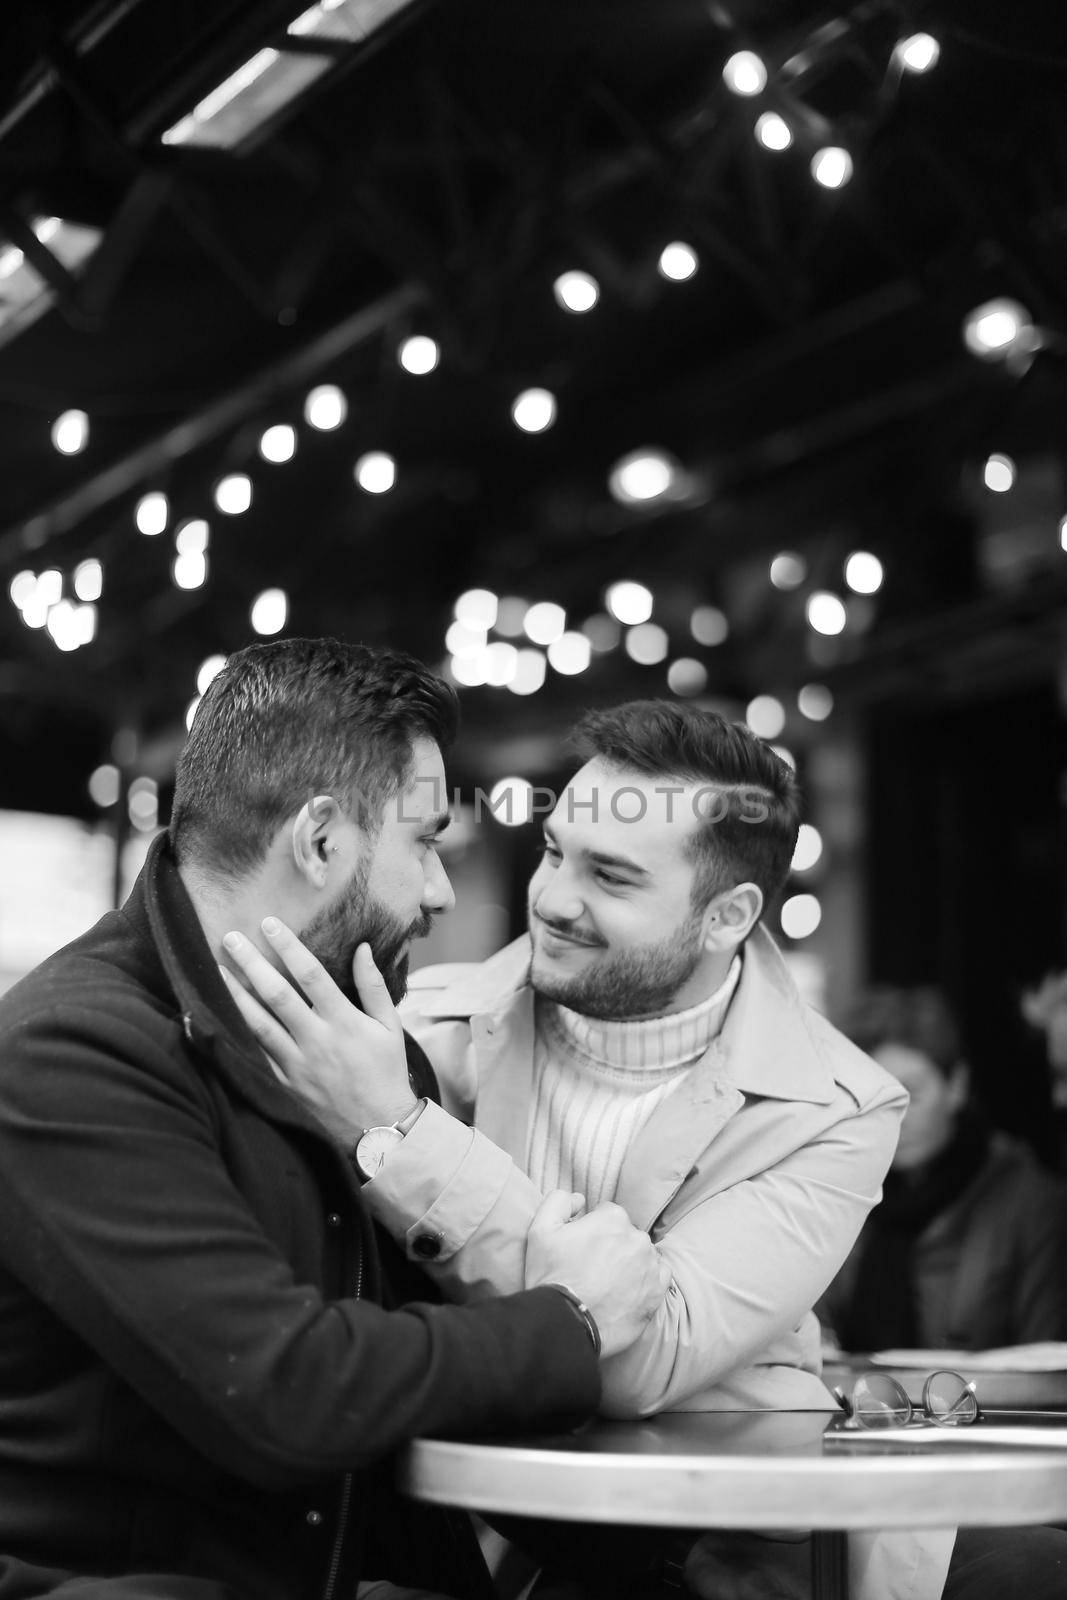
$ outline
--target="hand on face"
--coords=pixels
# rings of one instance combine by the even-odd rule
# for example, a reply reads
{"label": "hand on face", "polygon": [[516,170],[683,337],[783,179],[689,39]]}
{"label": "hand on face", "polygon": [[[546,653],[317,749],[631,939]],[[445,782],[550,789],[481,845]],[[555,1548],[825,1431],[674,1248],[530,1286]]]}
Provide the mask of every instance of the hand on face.
{"label": "hand on face", "polygon": [[263,932],[295,982],[290,982],[242,934],[228,934],[224,941],[225,953],[246,981],[247,989],[231,972],[219,967],[235,1002],[281,1080],[341,1144],[351,1147],[365,1128],[395,1122],[412,1110],[417,1099],[409,1086],[403,1028],[366,942],[357,948],[353,962],[354,981],[363,1009],[350,1003],[321,964],[286,925],[270,917],[263,924]]}
{"label": "hand on face", "polygon": [[582,1216],[575,1215],[581,1197],[559,1190],[548,1193],[535,1215],[527,1236],[525,1284],[528,1289],[540,1284],[559,1283],[572,1290],[588,1306],[600,1330],[604,1358],[624,1350],[638,1338],[663,1301],[671,1276],[647,1234],[633,1225],[622,1207],[608,1201]]}

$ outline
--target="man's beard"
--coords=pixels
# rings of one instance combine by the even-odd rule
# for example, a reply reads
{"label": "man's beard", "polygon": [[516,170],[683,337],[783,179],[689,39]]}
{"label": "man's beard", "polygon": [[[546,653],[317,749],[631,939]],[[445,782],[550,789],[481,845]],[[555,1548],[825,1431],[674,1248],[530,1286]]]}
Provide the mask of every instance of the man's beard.
{"label": "man's beard", "polygon": [[[679,990],[695,971],[703,953],[701,914],[692,914],[667,938],[594,959],[585,970],[571,977],[555,970],[539,971],[536,944],[530,982],[535,992],[585,1016],[601,1020],[633,1020],[667,1015]],[[569,925],[544,920],[565,934]],[[531,908],[530,921],[534,924],[534,914]]]}
{"label": "man's beard", "polygon": [[360,1005],[351,964],[358,944],[368,942],[393,1004],[397,1004],[406,994],[409,961],[407,946],[412,939],[427,936],[432,926],[432,917],[424,912],[412,923],[404,924],[382,903],[368,894],[369,862],[363,861],[356,868],[337,901],[330,907],[318,913],[300,932],[301,940],[320,962],[334,982],[350,1002]]}

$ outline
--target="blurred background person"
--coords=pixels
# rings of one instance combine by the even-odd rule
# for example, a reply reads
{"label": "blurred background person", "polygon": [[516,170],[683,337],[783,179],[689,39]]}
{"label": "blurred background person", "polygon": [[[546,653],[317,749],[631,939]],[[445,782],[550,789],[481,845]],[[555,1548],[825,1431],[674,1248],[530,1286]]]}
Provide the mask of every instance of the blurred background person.
{"label": "blurred background person", "polygon": [[1051,1100],[1051,1137],[1049,1141],[1051,1162],[1058,1172],[1067,1176],[1067,971],[1049,973],[1038,987],[1025,993],[1022,998],[1021,1009],[1024,1020],[1043,1034]]}
{"label": "blurred background person", "polygon": [[846,1350],[865,1351],[891,1347],[976,1349],[1067,1337],[1067,1188],[1040,1167],[1028,1147],[991,1126],[971,1097],[969,1070],[962,1058],[958,1025],[937,989],[878,987],[858,997],[841,1020],[842,1031],[906,1086],[911,1098],[881,1204],[869,1216],[849,1258],[817,1307],[825,1334]]}

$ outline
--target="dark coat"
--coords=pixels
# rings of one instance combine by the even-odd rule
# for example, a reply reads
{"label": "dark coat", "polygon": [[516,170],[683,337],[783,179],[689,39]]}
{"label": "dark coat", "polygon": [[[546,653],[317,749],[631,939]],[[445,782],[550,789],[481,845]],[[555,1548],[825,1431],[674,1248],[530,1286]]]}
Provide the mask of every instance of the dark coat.
{"label": "dark coat", "polygon": [[[981,1167],[967,1187],[919,1232],[913,1244],[913,1264],[917,1343],[921,1348],[978,1350],[1024,1343],[1067,1340],[1067,1187],[1039,1166],[1025,1145],[996,1132]],[[816,1309],[823,1323],[836,1331],[847,1324],[849,1308],[853,1303],[860,1260],[868,1235],[867,1227]]]}
{"label": "dark coat", "polygon": [[[0,1003],[0,1552],[0,1600],[52,1592],[65,1574],[170,1574],[208,1579],[203,1586],[153,1579],[144,1593],[277,1600],[350,1593],[359,1573],[448,1590],[466,1585],[465,1520],[408,1506],[392,1493],[389,1453],[417,1434],[544,1430],[571,1426],[594,1410],[600,1394],[597,1365],[582,1323],[565,1298],[548,1288],[468,1307],[429,1304],[434,1291],[420,1278],[422,1302],[381,1309],[410,1293],[417,1271],[368,1221],[351,1162],[274,1076],[227,994],[165,841],[158,841],[127,903],[16,986]],[[105,1584],[92,1595],[142,1592]]]}

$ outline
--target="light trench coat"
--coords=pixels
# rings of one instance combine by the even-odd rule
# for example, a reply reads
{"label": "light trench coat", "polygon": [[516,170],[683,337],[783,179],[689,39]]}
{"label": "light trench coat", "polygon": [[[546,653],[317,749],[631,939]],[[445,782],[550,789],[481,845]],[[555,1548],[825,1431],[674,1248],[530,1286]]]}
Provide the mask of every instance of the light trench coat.
{"label": "light trench coat", "polygon": [[[908,1098],[900,1085],[801,1000],[771,937],[759,927],[746,944],[741,978],[721,1033],[646,1123],[625,1155],[615,1198],[635,1225],[649,1232],[672,1273],[663,1304],[634,1346],[602,1363],[604,1414],[636,1418],[665,1410],[837,1410],[821,1379],[819,1326],[810,1308],[835,1274],[880,1195]],[[426,1051],[441,1083],[443,1108],[430,1105],[362,1192],[378,1218],[453,1298],[469,1300],[522,1288],[526,1229],[543,1196],[523,1171],[533,1090],[534,996],[528,984],[529,944],[522,938],[481,965],[440,965],[414,973],[402,1013],[405,1026]],[[852,1592],[857,1600],[934,1600],[941,1594],[953,1532],[850,1537]]]}

